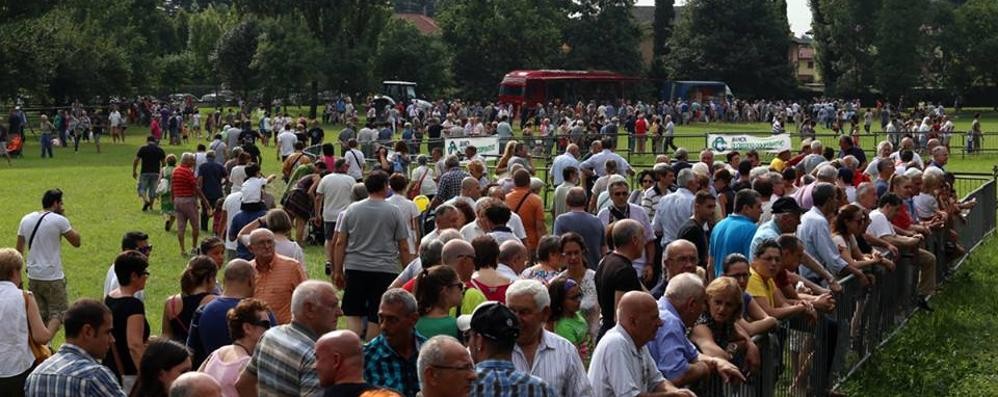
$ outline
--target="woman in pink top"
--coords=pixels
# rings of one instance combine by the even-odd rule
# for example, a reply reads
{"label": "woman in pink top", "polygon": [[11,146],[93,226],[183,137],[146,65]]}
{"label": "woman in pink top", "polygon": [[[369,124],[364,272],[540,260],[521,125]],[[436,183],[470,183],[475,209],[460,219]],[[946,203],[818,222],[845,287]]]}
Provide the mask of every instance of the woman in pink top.
{"label": "woman in pink top", "polygon": [[235,384],[241,372],[248,364],[256,345],[266,330],[270,328],[269,309],[266,304],[259,300],[251,298],[243,299],[235,308],[229,310],[227,314],[227,320],[230,336],[233,341],[231,345],[223,346],[211,353],[198,370],[211,376],[221,385],[223,397],[239,397]]}

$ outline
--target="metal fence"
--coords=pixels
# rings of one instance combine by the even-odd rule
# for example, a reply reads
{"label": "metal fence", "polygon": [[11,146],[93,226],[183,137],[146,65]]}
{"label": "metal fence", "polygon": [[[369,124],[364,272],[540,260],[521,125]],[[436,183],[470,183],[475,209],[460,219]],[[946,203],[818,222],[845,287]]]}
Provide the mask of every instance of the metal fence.
{"label": "metal fence", "polygon": [[[919,277],[916,252],[902,250],[893,272],[875,268],[876,283],[870,288],[864,287],[851,275],[839,280],[844,290],[836,297],[837,305],[833,312],[824,314],[815,322],[800,318],[783,321],[776,330],[753,338],[760,350],[762,361],[759,373],[751,376],[748,383],[739,385],[723,384],[718,378],[696,385],[697,395],[714,396],[822,396],[838,387],[868,359],[876,349],[886,344],[916,310],[916,287]],[[998,179],[998,166],[991,174],[957,174],[957,184],[977,186],[962,200],[977,200],[977,205],[965,213],[965,221],[956,225],[961,244],[971,252],[995,230],[996,212],[996,183]],[[936,283],[944,283],[950,273],[960,265],[966,256],[955,257],[947,251],[946,236],[943,232],[936,232],[927,239],[925,248],[936,256]]]}

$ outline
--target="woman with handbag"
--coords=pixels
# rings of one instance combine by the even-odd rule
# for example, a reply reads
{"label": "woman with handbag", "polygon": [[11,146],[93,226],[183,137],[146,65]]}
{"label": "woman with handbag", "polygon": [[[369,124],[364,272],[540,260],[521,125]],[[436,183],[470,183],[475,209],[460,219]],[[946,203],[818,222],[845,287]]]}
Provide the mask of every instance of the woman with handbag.
{"label": "woman with handbag", "polygon": [[24,262],[21,254],[13,248],[0,248],[0,318],[4,319],[0,324],[0,350],[4,355],[4,359],[0,361],[0,396],[23,396],[25,382],[30,371],[39,363],[52,354],[46,345],[61,326],[61,318],[52,318],[47,326],[43,322],[36,302],[32,294],[19,288],[21,284],[21,273]]}

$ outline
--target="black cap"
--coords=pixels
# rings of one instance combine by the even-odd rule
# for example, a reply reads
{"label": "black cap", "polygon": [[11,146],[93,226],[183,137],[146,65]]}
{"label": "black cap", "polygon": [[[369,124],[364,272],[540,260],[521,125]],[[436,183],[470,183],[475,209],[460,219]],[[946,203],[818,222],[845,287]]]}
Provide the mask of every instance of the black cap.
{"label": "black cap", "polygon": [[789,197],[781,197],[774,202],[772,206],[772,214],[793,213],[800,214],[804,212],[794,199]]}
{"label": "black cap", "polygon": [[482,303],[473,311],[472,315],[463,315],[459,317],[457,321],[459,329],[462,331],[470,330],[490,340],[498,342],[513,342],[518,338],[519,332],[519,326],[518,319],[514,313],[506,306],[496,301],[488,301]]}

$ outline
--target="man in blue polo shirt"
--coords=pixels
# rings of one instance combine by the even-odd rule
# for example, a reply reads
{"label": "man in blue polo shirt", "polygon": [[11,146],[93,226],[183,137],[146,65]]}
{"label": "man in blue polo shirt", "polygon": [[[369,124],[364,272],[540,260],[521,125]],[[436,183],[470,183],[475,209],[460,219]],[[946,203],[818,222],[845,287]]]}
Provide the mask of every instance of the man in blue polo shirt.
{"label": "man in blue polo shirt", "polygon": [[720,277],[723,272],[723,261],[729,254],[738,252],[748,257],[751,243],[757,229],[756,223],[762,212],[762,205],[759,193],[751,189],[743,189],[736,193],[734,204],[734,212],[717,224],[711,234],[709,246],[710,256],[714,258],[713,269],[716,277]]}

